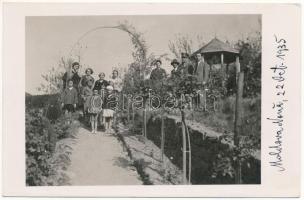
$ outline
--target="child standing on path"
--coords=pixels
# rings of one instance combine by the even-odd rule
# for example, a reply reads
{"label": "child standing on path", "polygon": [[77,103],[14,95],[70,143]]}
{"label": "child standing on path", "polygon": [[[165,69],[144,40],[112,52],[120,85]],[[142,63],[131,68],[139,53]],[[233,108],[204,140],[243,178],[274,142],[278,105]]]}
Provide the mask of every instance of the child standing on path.
{"label": "child standing on path", "polygon": [[102,121],[105,123],[105,129],[106,133],[114,133],[114,129],[113,131],[112,126],[114,115],[114,111],[111,104],[112,96],[114,94],[113,91],[113,87],[111,83],[112,82],[108,82],[111,84],[106,87],[105,104],[102,115],[103,119]]}
{"label": "child standing on path", "polygon": [[88,109],[90,104],[89,99],[93,94],[93,92],[91,88],[93,84],[93,81],[91,80],[89,80],[86,86],[82,89],[81,93],[81,97],[83,104],[83,109],[84,119],[86,123],[89,121],[88,116]]}
{"label": "child standing on path", "polygon": [[77,90],[73,87],[73,81],[69,79],[68,86],[66,89],[65,88],[61,95],[61,103],[63,111],[65,111],[65,114],[68,119],[68,123],[71,123],[72,119],[72,113],[75,112],[76,106],[78,102],[78,94]]}
{"label": "child standing on path", "polygon": [[90,116],[91,127],[92,129],[92,133],[97,133],[98,121],[98,116],[99,114],[102,110],[102,106],[103,102],[102,97],[98,94],[98,90],[93,90],[93,95],[88,99],[89,103],[88,112]]}

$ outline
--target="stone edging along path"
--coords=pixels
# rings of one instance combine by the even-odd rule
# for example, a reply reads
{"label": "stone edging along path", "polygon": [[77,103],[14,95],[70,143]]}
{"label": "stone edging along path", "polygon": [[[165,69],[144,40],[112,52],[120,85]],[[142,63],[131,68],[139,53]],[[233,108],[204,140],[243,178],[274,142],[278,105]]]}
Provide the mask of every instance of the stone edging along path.
{"label": "stone edging along path", "polygon": [[162,184],[171,185],[177,185],[182,183],[182,171],[178,167],[173,164],[169,158],[164,155],[164,162],[161,162],[161,152],[159,148],[151,141],[147,139],[140,135],[136,135],[130,134],[128,129],[124,125],[120,123],[118,126],[118,132],[117,136],[122,142],[124,146],[127,150],[129,155],[133,161],[136,168],[138,172],[142,178],[144,184],[151,185],[164,185]]}

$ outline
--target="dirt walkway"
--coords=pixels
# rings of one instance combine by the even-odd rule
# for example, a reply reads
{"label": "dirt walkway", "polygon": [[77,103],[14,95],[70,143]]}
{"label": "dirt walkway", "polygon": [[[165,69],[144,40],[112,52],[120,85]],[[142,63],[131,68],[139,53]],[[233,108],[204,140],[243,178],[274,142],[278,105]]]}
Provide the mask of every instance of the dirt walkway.
{"label": "dirt walkway", "polygon": [[84,128],[80,127],[78,134],[76,136],[76,142],[70,157],[71,161],[71,164],[68,170],[71,185],[141,185],[142,182],[134,167],[130,165],[130,160],[126,152],[123,151],[123,147],[115,137],[110,135],[102,135],[102,132],[98,132],[97,134],[93,134]]}

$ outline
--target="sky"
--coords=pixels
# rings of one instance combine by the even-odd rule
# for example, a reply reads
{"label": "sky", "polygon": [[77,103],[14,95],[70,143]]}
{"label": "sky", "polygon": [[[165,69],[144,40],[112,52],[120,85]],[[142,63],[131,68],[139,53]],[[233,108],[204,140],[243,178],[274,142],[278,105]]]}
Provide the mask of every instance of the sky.
{"label": "sky", "polygon": [[[114,26],[121,22],[126,21],[134,26],[138,32],[142,32],[148,46],[148,53],[152,53],[155,55],[169,54],[169,58],[175,58],[168,48],[169,40],[173,41],[178,34],[190,37],[193,41],[195,50],[200,48],[195,42],[198,35],[202,37],[204,42],[207,43],[216,36],[219,39],[223,41],[235,41],[245,38],[255,32],[261,30],[259,20],[261,15],[172,15],[148,16],[85,16],[35,17],[26,17],[26,92],[33,94],[39,94],[37,89],[43,81],[41,75],[46,73],[53,67],[57,68],[59,61],[62,56],[69,57],[72,47],[84,33],[99,26]],[[94,70],[93,78],[97,78],[98,73],[105,72],[108,79],[114,67],[127,67],[132,61],[132,44],[130,38],[127,33],[116,29],[100,29],[85,36],[79,43],[82,47],[80,51],[82,67],[79,74],[83,74],[86,67],[89,66]],[[170,61],[163,61],[163,68],[168,72],[171,70]]]}

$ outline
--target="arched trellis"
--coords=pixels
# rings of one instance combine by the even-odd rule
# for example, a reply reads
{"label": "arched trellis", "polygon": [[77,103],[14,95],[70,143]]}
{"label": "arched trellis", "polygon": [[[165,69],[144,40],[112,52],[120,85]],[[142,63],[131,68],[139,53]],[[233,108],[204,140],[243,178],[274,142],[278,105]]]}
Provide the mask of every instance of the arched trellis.
{"label": "arched trellis", "polygon": [[72,56],[72,54],[75,49],[86,36],[96,31],[104,29],[115,29],[120,30],[127,33],[130,37],[133,45],[134,51],[131,56],[133,56],[135,61],[139,63],[144,70],[147,65],[148,65],[147,50],[147,46],[146,48],[145,42],[142,38],[142,34],[138,32],[130,25],[126,23],[120,23],[119,25],[113,26],[99,26],[89,30],[82,34],[72,46],[69,55]]}

